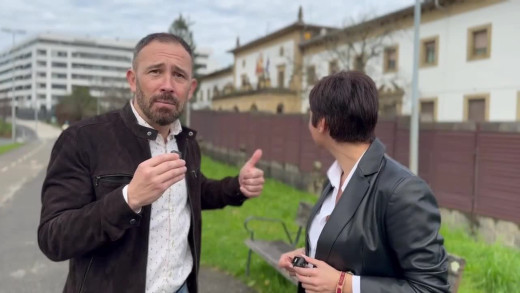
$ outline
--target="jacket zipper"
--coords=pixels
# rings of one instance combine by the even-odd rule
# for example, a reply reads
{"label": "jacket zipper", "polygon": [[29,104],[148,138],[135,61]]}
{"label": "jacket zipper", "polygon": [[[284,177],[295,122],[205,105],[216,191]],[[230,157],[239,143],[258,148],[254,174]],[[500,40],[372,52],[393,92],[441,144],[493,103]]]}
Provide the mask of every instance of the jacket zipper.
{"label": "jacket zipper", "polygon": [[79,292],[80,293],[83,291],[84,284],[85,284],[88,273],[89,272],[93,262],[94,257],[92,256],[89,262],[87,269],[85,273],[80,287]]}
{"label": "jacket zipper", "polygon": [[99,186],[100,181],[104,181],[117,183],[121,183],[123,181],[116,179],[118,178],[125,177],[123,178],[128,178],[132,179],[134,177],[133,176],[129,174],[119,173],[117,174],[103,175],[99,175],[95,177],[95,185],[96,187]]}

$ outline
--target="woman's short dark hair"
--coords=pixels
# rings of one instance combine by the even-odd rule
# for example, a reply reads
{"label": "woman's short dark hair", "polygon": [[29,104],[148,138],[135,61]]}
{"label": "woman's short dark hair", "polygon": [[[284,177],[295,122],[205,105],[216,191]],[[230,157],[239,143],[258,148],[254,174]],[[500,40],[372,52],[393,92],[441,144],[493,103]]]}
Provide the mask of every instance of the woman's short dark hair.
{"label": "woman's short dark hair", "polygon": [[180,37],[174,34],[166,33],[153,33],[146,36],[140,40],[134,48],[132,65],[135,70],[136,66],[136,61],[139,54],[141,50],[149,44],[154,41],[165,43],[173,43],[180,44],[189,54],[191,58],[193,64],[193,53],[191,47]]}
{"label": "woman's short dark hair", "polygon": [[375,137],[374,132],[378,117],[378,92],[374,81],[367,75],[361,72],[355,71],[342,71],[322,78],[312,89],[309,97],[310,109],[312,113],[312,125],[316,127],[319,122],[323,117],[332,138],[339,142],[371,142]]}

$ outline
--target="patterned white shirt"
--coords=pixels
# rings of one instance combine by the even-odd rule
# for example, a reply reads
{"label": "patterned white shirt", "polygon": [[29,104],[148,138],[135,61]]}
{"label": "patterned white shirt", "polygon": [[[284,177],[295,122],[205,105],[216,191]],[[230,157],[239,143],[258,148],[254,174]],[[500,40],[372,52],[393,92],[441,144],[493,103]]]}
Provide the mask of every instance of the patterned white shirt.
{"label": "patterned white shirt", "polygon": [[[187,188],[185,178],[170,187],[156,201],[152,203],[149,232],[148,256],[146,274],[146,293],[172,293],[177,291],[185,282],[193,267],[193,260],[188,241],[188,237],[191,218],[191,214],[187,199]],[[181,132],[181,124],[177,119],[171,126],[166,142],[159,133],[155,140],[149,140],[150,149],[152,157],[179,149],[174,136]],[[132,110],[137,119],[139,125],[152,128],[136,111],[132,100],[131,104]],[[123,190],[123,195],[128,203],[127,194],[128,185]]]}

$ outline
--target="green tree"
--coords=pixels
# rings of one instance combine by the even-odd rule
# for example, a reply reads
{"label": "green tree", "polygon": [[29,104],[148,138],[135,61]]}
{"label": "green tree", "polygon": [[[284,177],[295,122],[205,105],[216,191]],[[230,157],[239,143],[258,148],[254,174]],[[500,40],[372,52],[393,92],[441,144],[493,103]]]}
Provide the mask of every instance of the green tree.
{"label": "green tree", "polygon": [[97,109],[97,100],[91,96],[90,92],[88,87],[73,87],[73,91],[70,95],[66,96],[57,104],[56,109],[56,116],[60,124],[66,121],[72,122],[82,120],[82,119],[96,115]]}
{"label": "green tree", "polygon": [[[190,47],[192,51],[193,57],[193,75],[195,79],[199,78],[198,70],[202,67],[202,64],[198,64],[196,58],[197,60],[198,55],[196,52],[196,46],[191,28],[194,23],[185,18],[181,14],[173,21],[168,30],[169,33],[176,35],[182,38]],[[190,109],[185,109],[180,119],[183,124],[189,125],[189,115]],[[193,97],[186,106],[185,108],[191,108],[190,104],[194,102],[198,91],[198,86],[193,93]]]}
{"label": "green tree", "polygon": [[191,22],[180,14],[179,17],[174,20],[170,26],[168,32],[172,34],[174,34],[180,37],[189,45],[193,52],[195,52],[196,47],[193,36],[193,32],[191,31],[191,27],[193,24],[193,22]]}

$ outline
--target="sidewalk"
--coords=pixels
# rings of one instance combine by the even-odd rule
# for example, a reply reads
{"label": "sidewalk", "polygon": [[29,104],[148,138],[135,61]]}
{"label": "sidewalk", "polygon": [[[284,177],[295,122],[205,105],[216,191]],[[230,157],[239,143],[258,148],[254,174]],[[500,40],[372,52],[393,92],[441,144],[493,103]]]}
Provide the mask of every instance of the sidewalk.
{"label": "sidewalk", "polygon": [[56,127],[40,121],[37,123],[33,120],[25,120],[17,119],[16,122],[19,126],[20,125],[30,128],[36,132],[39,139],[55,139],[60,135],[62,130]]}
{"label": "sidewalk", "polygon": [[255,293],[256,291],[242,283],[242,282],[227,274],[219,271],[215,269],[207,267],[201,267],[199,274],[199,292],[202,293]]}

